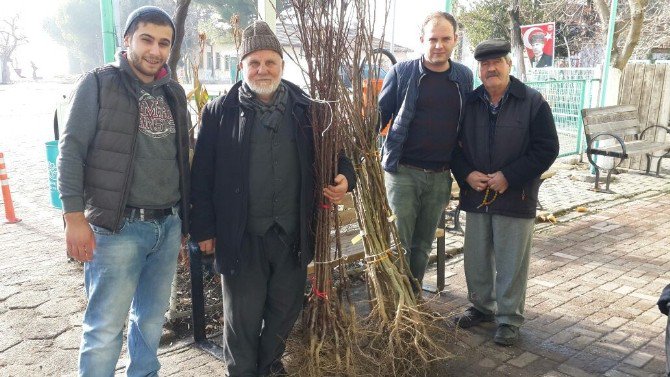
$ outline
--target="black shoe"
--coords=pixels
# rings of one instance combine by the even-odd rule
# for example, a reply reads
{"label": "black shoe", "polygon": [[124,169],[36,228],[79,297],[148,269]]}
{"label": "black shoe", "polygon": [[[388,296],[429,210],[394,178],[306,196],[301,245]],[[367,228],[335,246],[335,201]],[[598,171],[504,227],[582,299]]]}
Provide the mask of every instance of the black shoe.
{"label": "black shoe", "polygon": [[278,360],[271,365],[270,372],[269,376],[277,377],[281,377],[288,376],[288,374],[285,369],[283,364],[282,361]]}
{"label": "black shoe", "polygon": [[505,346],[511,346],[515,344],[518,340],[519,336],[519,327],[513,325],[505,324],[500,324],[498,327],[494,337],[494,343]]}
{"label": "black shoe", "polygon": [[485,314],[473,307],[469,307],[461,316],[455,318],[454,321],[459,327],[464,328],[469,328],[477,325],[483,322],[493,322],[495,317],[491,314]]}

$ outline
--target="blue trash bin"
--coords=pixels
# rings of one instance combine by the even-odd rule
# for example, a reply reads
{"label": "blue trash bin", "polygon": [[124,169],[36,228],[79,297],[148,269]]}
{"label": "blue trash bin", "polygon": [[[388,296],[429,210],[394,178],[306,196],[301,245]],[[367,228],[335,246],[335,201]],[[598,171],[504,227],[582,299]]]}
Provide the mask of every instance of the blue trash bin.
{"label": "blue trash bin", "polygon": [[48,172],[49,183],[50,191],[50,197],[52,206],[56,208],[62,208],[62,203],[60,199],[57,184],[57,167],[56,162],[58,154],[58,140],[54,140],[52,141],[46,142],[46,149]]}

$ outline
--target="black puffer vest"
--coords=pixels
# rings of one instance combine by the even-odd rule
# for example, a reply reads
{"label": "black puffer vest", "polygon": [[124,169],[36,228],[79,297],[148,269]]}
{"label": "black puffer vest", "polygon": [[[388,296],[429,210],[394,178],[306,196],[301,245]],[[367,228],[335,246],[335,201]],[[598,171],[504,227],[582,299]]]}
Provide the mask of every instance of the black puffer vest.
{"label": "black puffer vest", "polygon": [[[139,121],[138,96],[140,85],[138,80],[115,65],[107,65],[94,71],[98,86],[99,109],[96,134],[88,152],[84,174],[85,206],[85,215],[90,223],[117,232],[122,225],[121,221],[128,196],[135,152]],[[176,136],[178,145],[177,154],[180,180],[182,231],[184,235],[188,233],[189,215],[189,192],[190,184],[189,161],[188,115],[184,89],[174,81],[170,81],[164,86],[166,99],[171,110],[177,131]]]}

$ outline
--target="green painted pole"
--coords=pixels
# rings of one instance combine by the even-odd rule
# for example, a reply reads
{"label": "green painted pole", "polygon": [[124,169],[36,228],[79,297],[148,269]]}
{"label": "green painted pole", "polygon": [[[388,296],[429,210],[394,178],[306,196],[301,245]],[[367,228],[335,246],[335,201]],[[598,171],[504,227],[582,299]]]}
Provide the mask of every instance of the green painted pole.
{"label": "green painted pole", "polygon": [[445,9],[446,12],[451,13],[452,13],[453,9],[453,7],[452,0],[446,0]]}
{"label": "green painted pole", "polygon": [[105,64],[115,61],[116,43],[114,23],[113,0],[100,0],[101,22],[103,41],[103,56]]}
{"label": "green painted pole", "polygon": [[608,31],[608,35],[605,53],[605,59],[603,65],[603,75],[601,84],[600,97],[600,107],[605,106],[607,91],[608,78],[611,64],[611,55],[613,43],[613,38],[615,26],[616,17],[618,5],[618,0],[612,0],[609,22]]}
{"label": "green painted pole", "polygon": [[[605,58],[603,64],[603,69],[601,82],[599,106],[604,107],[606,102],[608,78],[611,64],[611,55],[617,10],[618,6],[618,0],[612,0],[610,14],[608,29],[608,35],[605,52]],[[595,175],[595,167],[591,165],[591,173]],[[597,140],[594,147],[598,147],[598,141]],[[598,156],[595,156],[595,161],[598,162]]]}

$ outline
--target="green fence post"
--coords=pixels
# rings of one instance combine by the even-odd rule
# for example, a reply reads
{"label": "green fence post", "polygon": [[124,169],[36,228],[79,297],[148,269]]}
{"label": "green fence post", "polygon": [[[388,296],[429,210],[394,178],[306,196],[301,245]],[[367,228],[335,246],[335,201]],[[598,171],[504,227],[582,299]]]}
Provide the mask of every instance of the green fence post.
{"label": "green fence post", "polygon": [[109,63],[115,61],[116,42],[114,24],[113,0],[100,0],[101,19],[104,63]]}
{"label": "green fence post", "polygon": [[[577,144],[577,154],[579,154],[581,159],[582,149],[582,144],[583,124],[583,120],[580,113],[580,115],[578,118]],[[579,104],[580,102],[580,109],[585,109],[585,104],[586,80],[581,80],[581,90],[580,99]]]}

